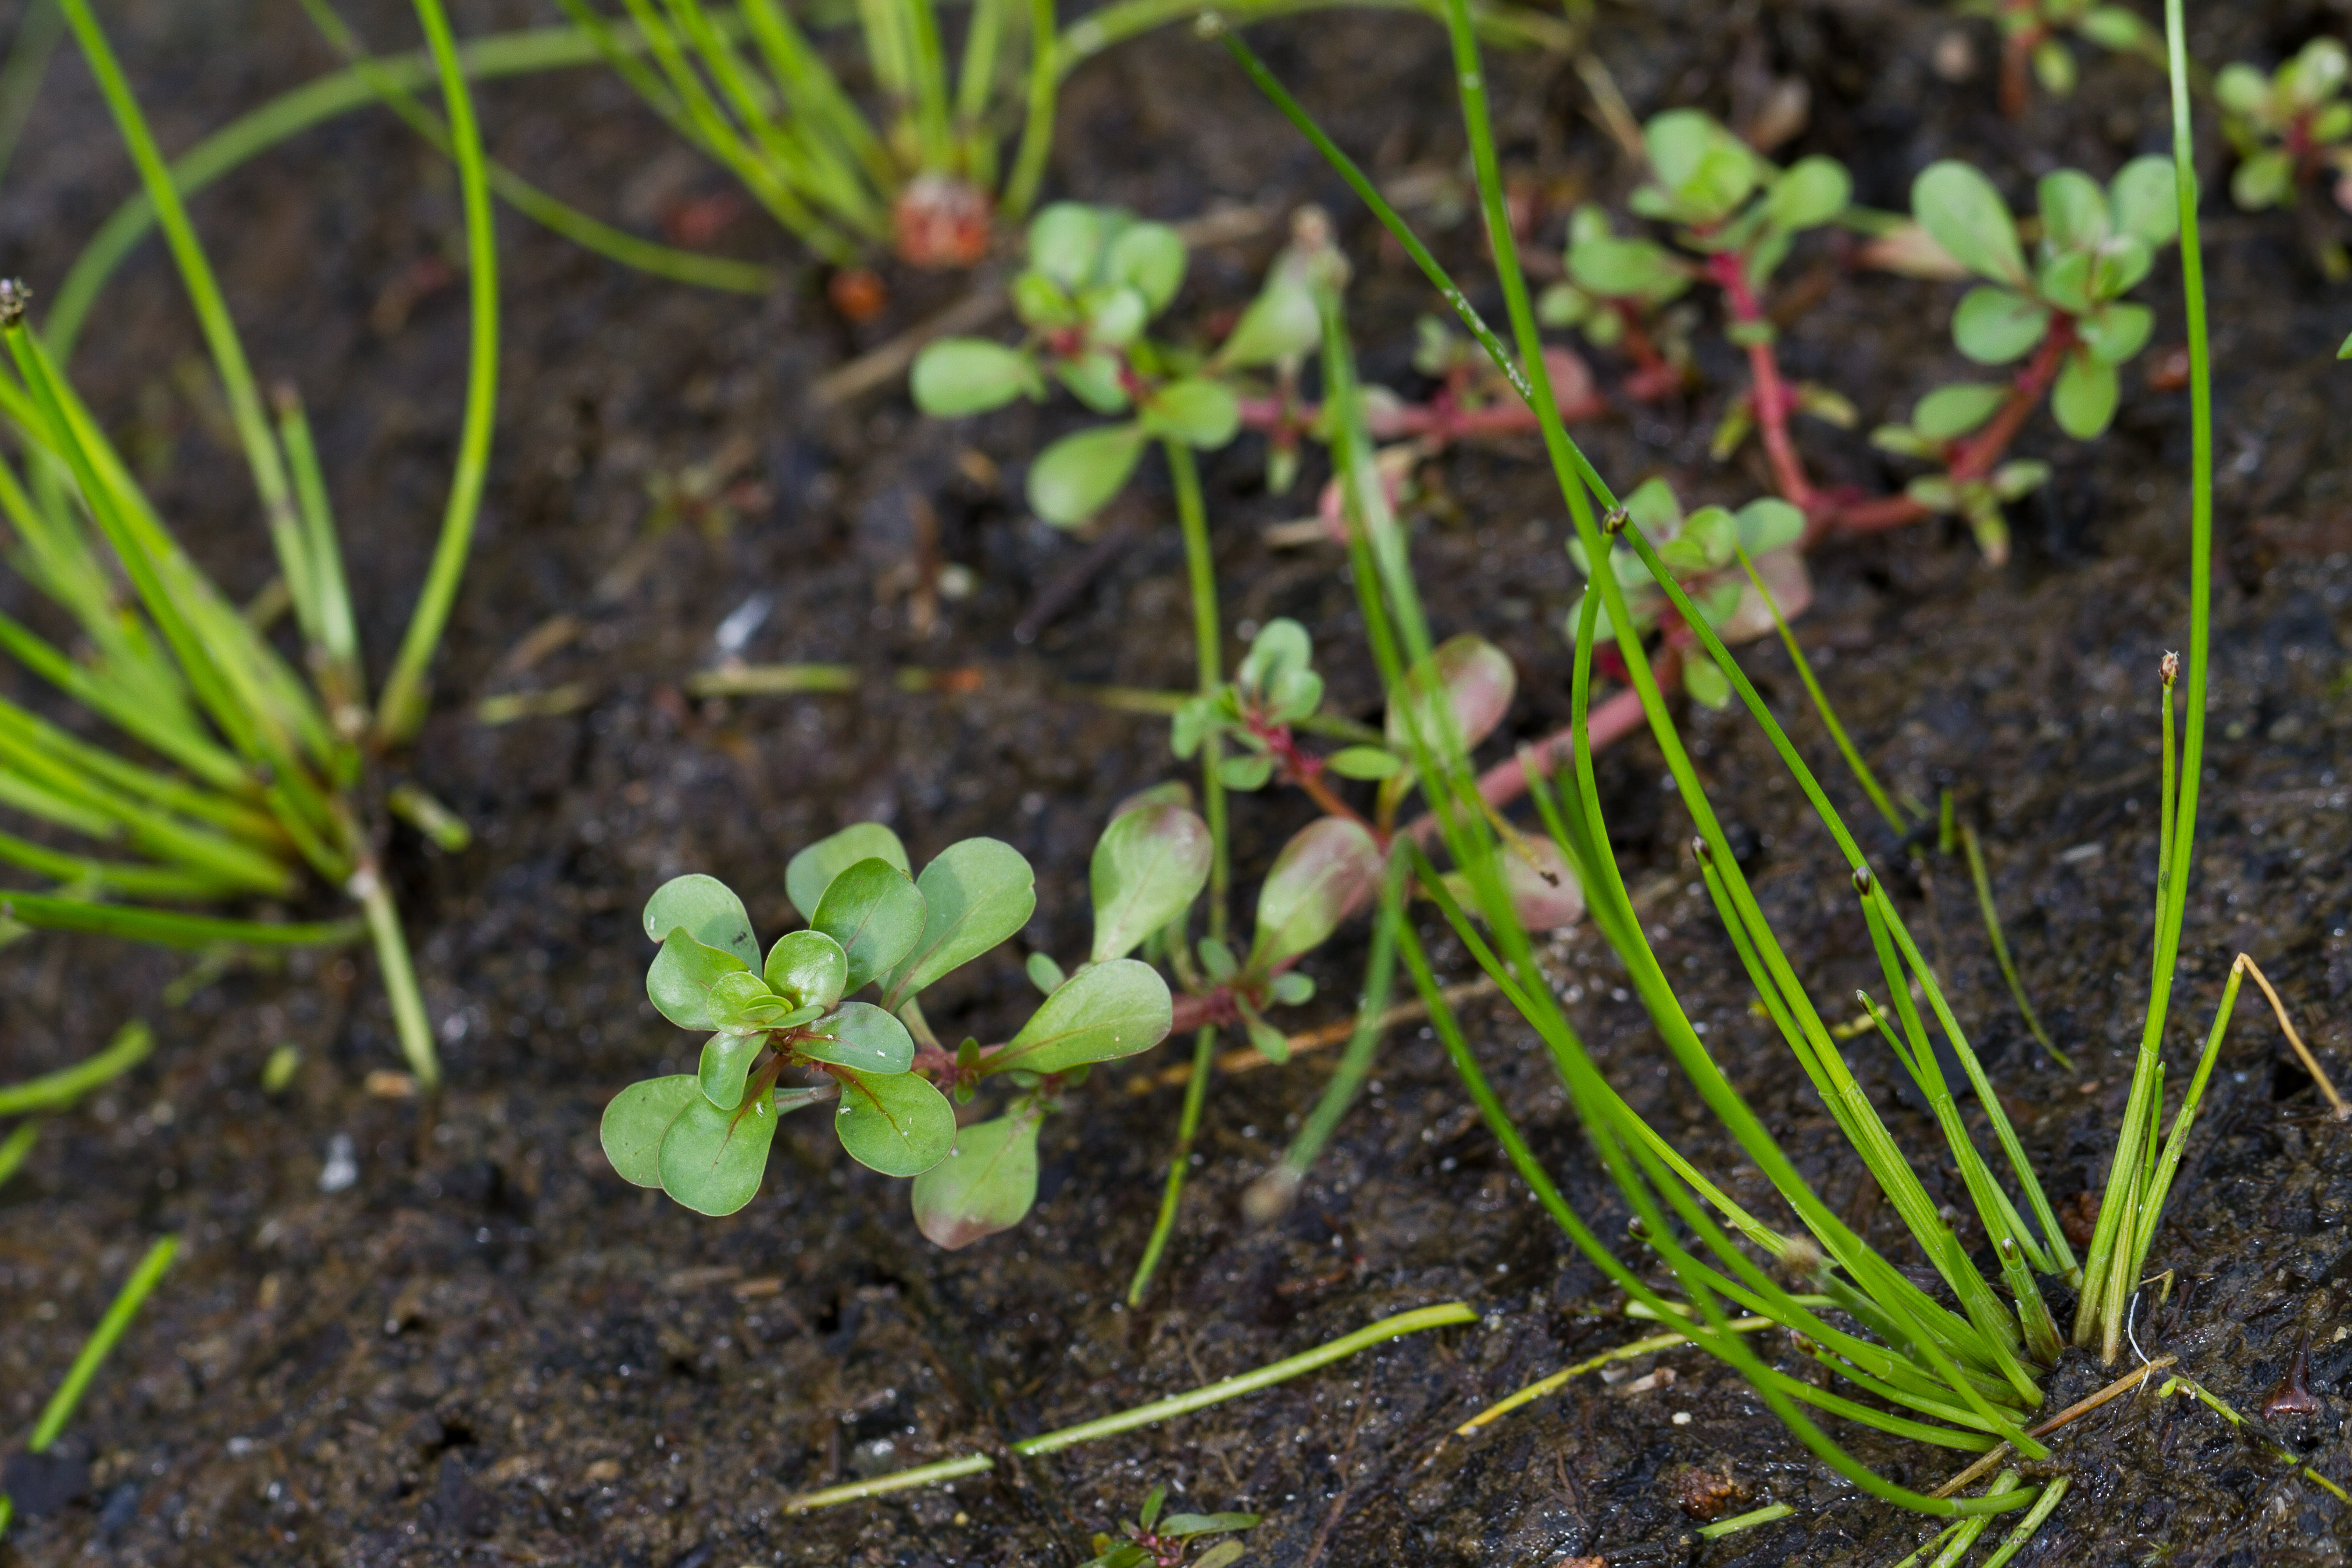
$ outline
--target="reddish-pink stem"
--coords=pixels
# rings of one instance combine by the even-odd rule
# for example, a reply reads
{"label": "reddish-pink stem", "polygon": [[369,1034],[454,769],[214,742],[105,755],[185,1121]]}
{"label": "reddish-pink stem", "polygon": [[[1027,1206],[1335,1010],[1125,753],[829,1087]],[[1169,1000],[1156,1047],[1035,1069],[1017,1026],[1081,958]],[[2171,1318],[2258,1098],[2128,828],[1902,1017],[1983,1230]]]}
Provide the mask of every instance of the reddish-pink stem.
{"label": "reddish-pink stem", "polygon": [[[1753,383],[1750,399],[1777,485],[1785,499],[1802,509],[1811,510],[1815,496],[1787,426],[1796,405],[1779,368],[1770,339],[1760,334],[1746,345]],[[1708,257],[1708,275],[1723,291],[1734,320],[1740,325],[1763,329],[1770,326],[1748,277],[1746,255],[1738,251],[1723,251]]]}

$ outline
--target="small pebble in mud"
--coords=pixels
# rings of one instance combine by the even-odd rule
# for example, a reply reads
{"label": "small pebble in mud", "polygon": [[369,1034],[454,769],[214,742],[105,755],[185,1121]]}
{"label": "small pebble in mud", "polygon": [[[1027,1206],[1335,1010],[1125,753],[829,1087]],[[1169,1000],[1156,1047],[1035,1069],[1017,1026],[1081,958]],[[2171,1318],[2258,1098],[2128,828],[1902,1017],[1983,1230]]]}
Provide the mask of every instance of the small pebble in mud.
{"label": "small pebble in mud", "polygon": [[356,1184],[359,1175],[353,1141],[348,1134],[337,1133],[331,1137],[325,1162],[319,1179],[319,1189],[322,1194],[334,1195],[347,1190]]}
{"label": "small pebble in mud", "polygon": [[[1702,1522],[1714,1521],[1748,1498],[1748,1489],[1727,1470],[1685,1465],[1674,1472],[1669,1482],[1675,1502],[1686,1515]],[[1687,1412],[1678,1414],[1678,1420],[1688,1420]]]}

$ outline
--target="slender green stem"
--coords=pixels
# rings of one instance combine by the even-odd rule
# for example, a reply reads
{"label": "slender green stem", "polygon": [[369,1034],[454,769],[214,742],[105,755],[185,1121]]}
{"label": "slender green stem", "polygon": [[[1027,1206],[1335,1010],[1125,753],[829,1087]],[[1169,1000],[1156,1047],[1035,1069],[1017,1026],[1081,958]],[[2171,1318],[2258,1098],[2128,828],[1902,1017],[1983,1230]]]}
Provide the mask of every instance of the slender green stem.
{"label": "slender green stem", "polygon": [[2171,830],[2163,846],[2167,862],[2155,936],[2150,993],[2133,1081],[2084,1272],[2074,1337],[2080,1345],[2098,1340],[2104,1362],[2111,1365],[2121,1353],[2124,1327],[2117,1276],[2130,1270],[2137,1237],[2151,1228],[2139,1210],[2142,1143],[2168,1017],[2192,863],[2210,675],[2213,447],[2210,348],[2197,203],[2200,187],[2193,165],[2194,146],[2182,0],[2165,0],[2182,282],[2189,361],[2192,427],[2190,622],[2186,712]]}
{"label": "slender green stem", "polygon": [[2071,1060],[2054,1046],[2024,988],[2005,939],[1979,840],[1974,827],[1963,824],[1958,831],[1989,940],[2011,995],[2035,1040],[2063,1071],[2073,1071]]}
{"label": "slender green stem", "polygon": [[1180,1207],[1192,1151],[1205,1103],[1209,1081],[1213,1071],[1218,1030],[1213,1025],[1196,1030],[1192,1063],[1181,1112],[1176,1139],[1153,1228],[1129,1287],[1127,1301],[1130,1308],[1140,1307],[1172,1233]]}
{"label": "slender green stem", "polygon": [[498,385],[499,290],[495,229],[478,129],[469,92],[440,0],[414,0],[437,65],[454,153],[460,175],[468,245],[471,319],[467,404],[457,461],[440,534],[426,580],[381,698],[378,716],[379,737],[393,744],[412,740],[426,716],[426,674],[462,577],[481,502],[495,419]]}
{"label": "slender green stem", "polygon": [[316,636],[314,582],[285,465],[271,432],[256,381],[222,293],[165,162],[114,56],[86,0],[58,0],[138,170],[145,193],[162,227],[214,360],[262,503],[283,575],[308,638]]}
{"label": "slender green stem", "polygon": [[1980,1568],[2004,1568],[2032,1539],[2066,1494],[2071,1485],[2071,1478],[2061,1474],[2046,1483],[2032,1505],[1992,1555],[1986,1560]]}
{"label": "slender green stem", "polygon": [[329,493],[303,406],[291,383],[277,388],[279,440],[289,461],[313,569],[318,601],[317,678],[337,733],[348,740],[363,734],[366,719],[366,695],[355,620]]}
{"label": "slender green stem", "polygon": [[122,1027],[105,1049],[77,1064],[35,1079],[0,1086],[0,1116],[62,1110],[98,1086],[114,1079],[146,1059],[153,1049],[152,1032],[143,1021],[134,1020]]}
{"label": "slender green stem", "polygon": [[[1172,439],[1165,443],[1185,552],[1194,623],[1197,687],[1202,695],[1213,693],[1222,686],[1222,621],[1216,590],[1214,559],[1196,464],[1190,448]],[[1127,1293],[1129,1306],[1139,1306],[1144,1299],[1178,1217],[1192,1150],[1213,1069],[1216,1030],[1209,1026],[1196,1035],[1193,1065],[1180,1118],[1176,1148],[1165,1182],[1159,1213]],[[1230,841],[1227,796],[1219,772],[1219,748],[1213,736],[1202,746],[1203,813],[1211,833],[1213,853],[1207,917],[1209,935],[1222,941],[1227,933],[1230,876]]]}
{"label": "slender green stem", "polygon": [[1745,550],[1735,545],[1740,564],[1771,615],[1776,630],[1814,706],[1850,770],[1876,810],[1898,837],[1908,832],[1910,824],[1880,784],[1839,719],[1770,591]]}
{"label": "slender green stem", "polygon": [[421,1087],[428,1092],[438,1089],[442,1076],[434,1038],[396,906],[374,867],[365,866],[352,879],[351,893],[362,905],[394,1012],[400,1047]]}
{"label": "slender green stem", "polygon": [[1019,222],[1034,204],[1050,154],[1059,81],[1061,44],[1054,0],[1030,0],[1030,64],[1027,107],[1022,137],[1000,208],[1007,221]]}
{"label": "slender green stem", "polygon": [[0,1143],[0,1186],[4,1186],[24,1164],[37,1141],[43,1124],[38,1118],[28,1118],[13,1130],[5,1141]]}
{"label": "slender green stem", "polygon": [[0,892],[0,916],[36,928],[118,936],[159,946],[202,950],[226,945],[269,948],[342,945],[358,937],[362,923],[352,920],[319,923],[291,923],[237,920],[92,902],[58,895]]}
{"label": "slender green stem", "polygon": [[1353,1031],[1332,1077],[1283,1157],[1278,1168],[1288,1187],[1297,1186],[1332,1135],[1368,1074],[1383,1035],[1382,1017],[1387,1009],[1395,967],[1395,926],[1402,915],[1404,884],[1409,859],[1392,852],[1383,882]]}
{"label": "slender green stem", "polygon": [[[1043,1455],[1189,1414],[1273,1385],[1399,1338],[1432,1329],[1476,1323],[1477,1312],[1463,1302],[1450,1302],[1417,1309],[1386,1318],[1318,1347],[1247,1373],[1096,1420],[1052,1431],[1009,1444],[1010,1452],[1024,1458]],[[797,1513],[907,1487],[977,1472],[992,1467],[987,1456],[972,1455],[868,1480],[786,1499],[783,1507],[787,1513]]]}
{"label": "slender green stem", "polygon": [[180,1241],[177,1235],[165,1235],[152,1243],[79,1354],[60,1385],[47,1404],[26,1443],[28,1452],[42,1453],[53,1445],[74,1413],[99,1370],[171,1265]]}
{"label": "slender green stem", "polygon": [[1717,1540],[1789,1517],[1795,1511],[1792,1506],[1785,1502],[1768,1505],[1701,1526],[1696,1532],[1702,1540]]}

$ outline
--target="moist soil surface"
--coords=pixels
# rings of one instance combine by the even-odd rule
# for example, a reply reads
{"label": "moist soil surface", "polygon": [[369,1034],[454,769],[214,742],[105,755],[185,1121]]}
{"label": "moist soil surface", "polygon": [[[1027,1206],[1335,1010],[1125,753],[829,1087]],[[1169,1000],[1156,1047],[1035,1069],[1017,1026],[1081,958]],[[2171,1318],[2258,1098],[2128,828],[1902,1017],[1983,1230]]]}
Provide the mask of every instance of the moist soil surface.
{"label": "moist soil surface", "polygon": [[[758,213],[623,87],[578,70],[485,89],[493,152],[589,210],[646,230],[714,226],[787,280],[766,298],[698,292],[626,273],[502,214],[505,331],[497,459],[431,721],[401,765],[477,831],[445,853],[404,827],[388,841],[450,1086],[436,1108],[370,1092],[397,1062],[390,1014],[364,950],[190,976],[187,959],[47,935],[0,951],[0,1061],[9,1080],[57,1068],[149,1019],[160,1048],[146,1065],[49,1125],[27,1167],[0,1191],[0,1429],[24,1431],[149,1238],[185,1240],[55,1457],[11,1464],[21,1508],[0,1562],[266,1563],[1061,1563],[1163,1481],[1188,1509],[1250,1509],[1249,1562],[1273,1564],[1892,1562],[1928,1535],[1805,1453],[1736,1377],[1685,1350],[1582,1378],[1465,1441],[1452,1425],[1548,1372],[1642,1335],[1528,1196],[1472,1112],[1437,1043],[1416,1024],[1387,1042],[1368,1090],[1284,1220],[1244,1221],[1242,1192],[1277,1155],[1330,1071],[1331,1052],[1217,1082],[1173,1243],[1146,1302],[1122,1301],[1150,1228],[1181,1098],[1177,1046],[1101,1071],[1048,1125],[1035,1211],[1018,1230],[950,1254],[916,1233],[903,1187],[849,1162],[816,1115],[786,1122],[761,1198],[731,1218],[698,1218],[611,1174],[595,1141],[604,1103],[693,1052],[642,1000],[644,897],[688,869],[743,890],[769,936],[790,853],[852,821],[892,822],[920,861],[958,837],[1001,837],[1034,863],[1039,914],[1021,938],[932,995],[940,1028],[995,1039],[1030,996],[1020,958],[1083,950],[1087,856],[1110,805],[1175,771],[1163,720],[1070,700],[1060,683],[1180,688],[1192,678],[1181,553],[1157,464],[1098,527],[1107,546],[1051,530],[1021,504],[1028,456],[1078,419],[1066,401],[975,421],[915,417],[898,384],[825,402],[824,374],[955,302],[969,278],[890,271],[888,309],[853,327]],[[2045,413],[2019,449],[2055,465],[2004,569],[1937,525],[1823,548],[1801,630],[1843,718],[1898,790],[1980,828],[2024,980],[2074,1070],[2033,1043],[2010,1003],[1959,862],[1872,824],[1870,850],[1916,920],[2062,1207],[2096,1189],[2120,1115],[2145,998],[2157,849],[2157,662],[2186,638],[2188,401],[2146,371],[2183,338],[2176,270],[2112,434],[2066,442]],[[2181,977],[2175,1077],[2193,1057],[2233,954],[2256,955],[2324,1059],[2341,1055],[2352,926],[2352,454],[2328,413],[2345,298],[2290,214],[2212,214],[2220,514],[2210,747]],[[450,172],[385,115],[354,113],[269,153],[194,204],[262,372],[301,388],[325,455],[380,671],[420,580],[456,441],[467,338]],[[1591,37],[1636,113],[1692,103],[1749,115],[1787,78],[1811,90],[1784,155],[1847,161],[1862,202],[1900,209],[1912,174],[1939,155],[1991,170],[2021,206],[2032,177],[2166,147],[2163,86],[2143,65],[2104,57],[2019,120],[1996,110],[1990,31],[1893,0],[1601,7]],[[2308,1335],[2317,1413],[2281,1417],[2278,1434],[2338,1477],[2352,1145],[2257,1005],[2224,1044],[2136,1319],[2137,1342],[2252,1412]],[[1221,52],[1173,31],[1094,61],[1071,82],[1048,189],[1183,218],[1255,208],[1199,254],[1171,319],[1191,329],[1234,309],[1279,242],[1283,214],[1324,203],[1356,265],[1353,323],[1370,375],[1412,393],[1413,319],[1436,303]],[[2074,1490],[2018,1561],[2066,1563],[2340,1562],[2352,1511],[2186,1399],[2119,1401],[2072,1427],[2033,1475],[2066,1474]],[[1476,630],[1517,663],[1520,695],[1494,755],[1566,723],[1564,507],[1532,444],[1468,448],[1430,470],[1413,535],[1439,634]],[[1681,850],[1689,822],[1646,737],[1604,755],[1601,780],[1630,882],[1693,1018],[1827,1199],[1912,1260],[1762,1019]],[[151,241],[110,290],[76,369],[190,548],[240,597],[270,569],[180,294]],[[1260,29],[1262,47],[1328,123],[1383,179],[1417,190],[1442,255],[1483,278],[1443,34],[1425,18],[1334,11]],[[1877,983],[1827,837],[1744,719],[1687,718],[1749,872],[1818,998]],[[1817,235],[1786,270],[1791,374],[1834,384],[1865,427],[1965,371],[1948,343],[1958,291],[1843,267]],[[333,64],[291,7],[269,1],[106,8],[168,149]],[[1273,549],[1263,528],[1307,508],[1266,490],[1247,437],[1206,464],[1229,644],[1276,614],[1303,621],[1326,652],[1334,707],[1373,717],[1378,698],[1336,548]],[[1309,1349],[1384,1314],[1468,1301],[1477,1324],[1421,1334],[1243,1401],[944,1487],[792,1518],[794,1491],[1001,1445]],[[37,290],[133,186],[70,47],[58,56],[0,204],[0,256]],[[1506,153],[1541,241],[1554,248],[1574,201],[1621,201],[1633,179],[1570,62],[1524,53],[1490,61]],[[1550,959],[1577,1026],[1629,1098],[1705,1167],[1759,1186],[1670,1070],[1597,935],[1571,930]],[[1690,499],[1747,499],[1764,479],[1706,439],[1741,382],[1710,326],[1703,386],[1581,427],[1621,486],[1657,472]],[[1471,1043],[1573,1203],[1606,1235],[1622,1213],[1529,1030],[1474,1003]],[[843,661],[865,673],[854,693],[698,702],[722,619],[752,662]],[[2301,3],[2195,8],[2201,57],[2273,61],[2336,15]],[[1237,802],[1244,895],[1309,808],[1272,793]],[[1363,961],[1360,929],[1310,960],[1298,1028],[1339,1018]],[[1900,482],[1856,434],[1802,423],[1818,475],[1873,489]],[[1866,1040],[1848,1052],[1912,1146],[1933,1147],[1927,1113]],[[1751,665],[1818,762],[1826,736],[1777,648]],[[1890,1477],[1931,1485],[1963,1458],[1842,1432]],[[2047,1381],[2053,1410],[2115,1375],[2071,1351]],[[376,4],[354,19],[381,48],[414,47],[404,7]],[[1786,1503],[1779,1522],[1710,1542],[1708,1514]],[[546,19],[515,6],[461,5],[461,32]],[[926,601],[927,558],[967,570],[971,591]],[[532,693],[544,715],[486,726],[485,697]],[[965,672],[947,690],[900,689],[906,667]],[[291,1084],[260,1087],[265,1057],[299,1051]],[[1924,1162],[1940,1196],[1964,1202],[1947,1166]]]}

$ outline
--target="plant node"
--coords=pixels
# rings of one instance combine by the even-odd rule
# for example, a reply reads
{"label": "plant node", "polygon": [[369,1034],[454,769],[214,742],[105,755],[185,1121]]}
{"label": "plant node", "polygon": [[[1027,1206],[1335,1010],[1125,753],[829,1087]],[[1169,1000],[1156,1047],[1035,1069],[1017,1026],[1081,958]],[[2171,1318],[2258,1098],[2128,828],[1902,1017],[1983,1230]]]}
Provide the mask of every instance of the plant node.
{"label": "plant node", "polygon": [[1854,869],[1852,877],[1853,885],[1857,894],[1866,898],[1871,895],[1874,885],[1874,874],[1866,865]]}
{"label": "plant node", "polygon": [[1712,865],[1712,850],[1703,836],[1695,836],[1691,841],[1691,847],[1696,859],[1703,865]]}
{"label": "plant node", "polygon": [[2179,654],[2174,652],[2167,651],[2160,664],[2161,680],[2165,688],[2168,690],[2174,687],[2179,673],[2180,663]]}
{"label": "plant node", "polygon": [[32,297],[31,289],[19,279],[0,279],[0,329],[16,329],[22,324]]}

